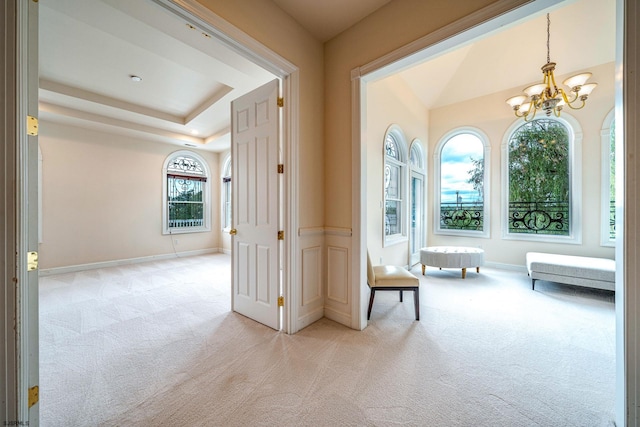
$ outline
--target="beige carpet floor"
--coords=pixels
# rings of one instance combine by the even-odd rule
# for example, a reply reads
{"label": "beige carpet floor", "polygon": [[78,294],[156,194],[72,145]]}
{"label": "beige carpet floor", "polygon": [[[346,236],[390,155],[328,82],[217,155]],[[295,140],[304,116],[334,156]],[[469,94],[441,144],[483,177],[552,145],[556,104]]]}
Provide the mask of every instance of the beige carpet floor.
{"label": "beige carpet floor", "polygon": [[479,275],[470,271],[462,281],[459,271],[428,269],[424,278],[417,267],[411,271],[421,278],[421,321],[414,321],[411,293],[400,303],[396,292],[377,293],[369,326],[361,333],[324,319],[293,335],[281,334],[230,311],[229,256],[215,254],[40,278],[41,425],[46,426],[563,426],[614,426],[615,372],[615,313],[612,293],[539,281],[532,292],[526,274],[484,268]]}

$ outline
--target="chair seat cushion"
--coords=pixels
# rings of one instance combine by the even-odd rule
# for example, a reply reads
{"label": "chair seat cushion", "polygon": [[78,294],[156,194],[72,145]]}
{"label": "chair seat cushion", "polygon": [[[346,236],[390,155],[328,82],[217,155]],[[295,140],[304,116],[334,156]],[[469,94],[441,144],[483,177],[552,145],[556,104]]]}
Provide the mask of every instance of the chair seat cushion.
{"label": "chair seat cushion", "polygon": [[375,276],[375,282],[374,287],[402,287],[413,288],[419,286],[419,279],[405,269],[397,266],[386,265],[382,266],[374,266],[373,268]]}

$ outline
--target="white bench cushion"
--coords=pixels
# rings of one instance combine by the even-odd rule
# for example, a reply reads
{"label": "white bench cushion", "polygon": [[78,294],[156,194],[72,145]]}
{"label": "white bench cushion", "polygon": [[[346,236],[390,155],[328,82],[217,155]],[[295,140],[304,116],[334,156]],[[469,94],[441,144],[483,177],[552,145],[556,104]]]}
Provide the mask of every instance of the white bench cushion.
{"label": "white bench cushion", "polygon": [[[526,261],[528,272],[532,279],[538,279],[554,281],[564,283],[610,289],[614,289],[615,279],[615,261],[609,259],[575,256],[553,254],[534,252],[530,252],[526,254]],[[599,283],[611,284],[611,286],[598,286]]]}

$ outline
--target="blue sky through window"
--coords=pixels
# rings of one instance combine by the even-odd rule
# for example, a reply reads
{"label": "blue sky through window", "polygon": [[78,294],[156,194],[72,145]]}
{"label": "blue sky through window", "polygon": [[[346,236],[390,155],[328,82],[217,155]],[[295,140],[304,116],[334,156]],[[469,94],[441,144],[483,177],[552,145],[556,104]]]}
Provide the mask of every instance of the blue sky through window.
{"label": "blue sky through window", "polygon": [[463,203],[482,201],[481,195],[473,187],[473,185],[467,182],[470,176],[469,171],[473,169],[473,164],[470,158],[477,159],[482,158],[484,149],[483,144],[477,136],[467,133],[463,133],[450,138],[443,147],[441,153],[441,203],[455,203],[457,195]]}

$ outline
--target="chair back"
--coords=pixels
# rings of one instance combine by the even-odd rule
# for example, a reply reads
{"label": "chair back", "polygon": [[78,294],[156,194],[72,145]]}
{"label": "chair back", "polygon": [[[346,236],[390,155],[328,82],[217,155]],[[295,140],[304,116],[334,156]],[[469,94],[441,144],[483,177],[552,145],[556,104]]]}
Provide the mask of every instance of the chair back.
{"label": "chair back", "polygon": [[375,274],[373,268],[368,251],[367,252],[367,280],[369,287],[375,286]]}

